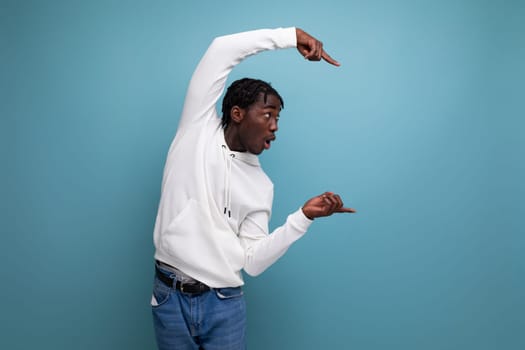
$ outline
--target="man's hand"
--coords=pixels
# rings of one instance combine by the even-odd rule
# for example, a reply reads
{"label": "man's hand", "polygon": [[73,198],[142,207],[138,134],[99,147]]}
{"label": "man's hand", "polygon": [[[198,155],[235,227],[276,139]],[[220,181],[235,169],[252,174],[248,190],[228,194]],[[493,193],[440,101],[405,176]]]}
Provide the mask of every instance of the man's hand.
{"label": "man's hand", "polygon": [[335,194],[332,192],[326,192],[311,199],[306,202],[302,208],[303,212],[308,218],[312,220],[319,217],[329,216],[335,213],[355,213],[356,211],[351,208],[347,208],[343,207],[343,203],[339,195]]}
{"label": "man's hand", "polygon": [[297,49],[302,56],[306,59],[310,61],[319,61],[322,59],[331,64],[335,66],[340,66],[340,63],[332,58],[324,51],[322,42],[316,39],[307,33],[300,29],[296,27],[297,45]]}

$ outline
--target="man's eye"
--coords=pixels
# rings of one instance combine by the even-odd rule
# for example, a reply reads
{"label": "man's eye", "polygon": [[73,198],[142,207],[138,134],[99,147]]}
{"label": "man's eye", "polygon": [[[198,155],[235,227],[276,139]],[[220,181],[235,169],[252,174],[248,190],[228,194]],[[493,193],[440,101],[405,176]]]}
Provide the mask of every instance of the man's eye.
{"label": "man's eye", "polygon": [[266,113],[263,115],[267,118],[271,118],[271,113]]}

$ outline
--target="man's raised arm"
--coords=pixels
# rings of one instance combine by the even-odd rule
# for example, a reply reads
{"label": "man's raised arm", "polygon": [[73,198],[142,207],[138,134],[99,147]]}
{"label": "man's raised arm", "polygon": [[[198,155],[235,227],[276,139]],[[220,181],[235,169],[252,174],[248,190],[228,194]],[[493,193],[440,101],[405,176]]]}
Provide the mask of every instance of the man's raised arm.
{"label": "man's raised arm", "polygon": [[338,62],[330,57],[324,50],[321,42],[299,28],[292,27],[288,28],[263,29],[222,36],[214,39],[195,70],[189,85],[181,118],[181,126],[189,122],[196,122],[210,115],[223,91],[229,74],[234,67],[246,58],[263,51],[296,47],[302,56],[311,61],[318,61],[322,59],[335,66],[339,66]]}

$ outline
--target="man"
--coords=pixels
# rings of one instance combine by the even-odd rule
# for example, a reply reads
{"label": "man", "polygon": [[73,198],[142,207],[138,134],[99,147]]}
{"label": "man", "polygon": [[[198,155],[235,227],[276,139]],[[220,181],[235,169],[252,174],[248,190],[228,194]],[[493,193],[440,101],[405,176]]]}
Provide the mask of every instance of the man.
{"label": "man", "polygon": [[269,234],[268,226],[273,198],[273,185],[260,166],[257,155],[270,148],[276,133],[283,100],[276,90],[264,81],[253,79],[242,79],[235,82],[227,89],[222,106],[222,120],[218,117],[215,106],[224,89],[226,80],[233,67],[247,57],[262,51],[296,47],[304,58],[311,61],[324,60],[334,66],[340,65],[323,50],[322,43],[298,28],[280,28],[272,30],[258,30],[220,37],[214,40],[201,60],[191,79],[178,129],[168,154],[163,178],[161,198],[154,233],[156,272],[152,302],[153,316],[157,342],[160,349],[244,349],[246,319],[241,270],[251,275],[258,275],[282,256],[291,244],[302,236],[315,218],[342,212],[355,212],[350,208],[344,208],[341,198],[336,194],[328,192],[310,199],[298,210],[290,215],[284,224]]}

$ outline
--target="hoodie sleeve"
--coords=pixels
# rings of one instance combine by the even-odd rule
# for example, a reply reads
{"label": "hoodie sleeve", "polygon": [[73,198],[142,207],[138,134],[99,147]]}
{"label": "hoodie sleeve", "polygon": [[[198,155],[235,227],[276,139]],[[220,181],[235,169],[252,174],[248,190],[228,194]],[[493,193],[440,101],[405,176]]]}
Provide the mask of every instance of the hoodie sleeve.
{"label": "hoodie sleeve", "polygon": [[188,89],[179,126],[179,131],[189,125],[200,122],[209,117],[214,115],[214,108],[219,98],[222,94],[229,74],[234,67],[246,58],[262,51],[297,47],[295,26],[290,28],[262,29],[218,37],[214,39],[199,63],[191,79]]}
{"label": "hoodie sleeve", "polygon": [[304,235],[313,221],[307,218],[300,209],[289,215],[284,225],[280,226],[271,233],[273,234],[268,234],[268,228],[267,224],[269,219],[267,212],[260,212],[254,213],[246,218],[243,222],[239,236],[242,245],[245,251],[245,262],[244,269],[250,276],[255,276],[260,274],[279,259],[288,249],[294,242]]}

